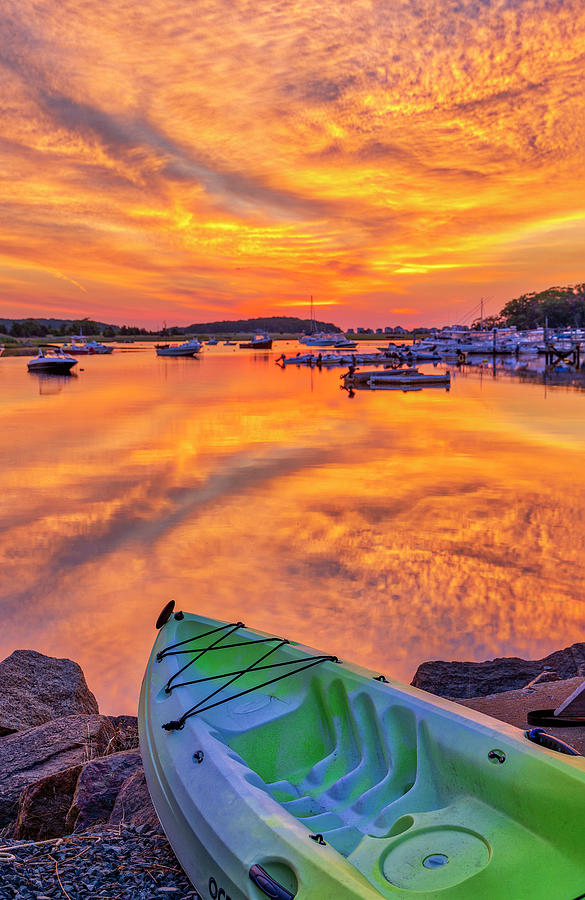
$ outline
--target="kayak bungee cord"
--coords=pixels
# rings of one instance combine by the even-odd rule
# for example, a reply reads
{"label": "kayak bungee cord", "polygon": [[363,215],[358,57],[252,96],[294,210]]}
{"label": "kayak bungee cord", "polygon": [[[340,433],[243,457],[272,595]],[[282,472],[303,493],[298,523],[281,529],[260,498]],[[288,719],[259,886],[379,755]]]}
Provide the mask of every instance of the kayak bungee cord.
{"label": "kayak bungee cord", "polygon": [[193,652],[193,649],[200,651],[195,656],[180,669],[169,679],[165,688],[166,693],[170,693],[172,688],[172,683],[182,672],[199,659],[208,651],[214,649],[219,645],[221,641],[233,634],[243,623],[234,623],[194,637],[173,645],[157,654],[157,661],[161,661],[164,656],[173,654],[173,648],[177,647],[217,632],[224,631],[213,643],[206,647],[202,648],[192,648],[188,650],[179,651],[175,651],[175,655]]}
{"label": "kayak bungee cord", "polygon": [[[290,642],[286,639],[272,637],[226,644],[220,643],[233,634],[239,627],[245,627],[242,622],[228,624],[169,646],[157,654],[158,663],[167,656],[196,653],[192,659],[169,678],[164,690],[168,695],[177,688],[224,678],[229,679],[189,709],[177,720],[170,721],[161,726],[168,731],[182,729],[186,720],[192,716],[216,707],[266,686],[270,685],[326,661],[338,662],[338,657],[329,655],[307,656],[300,660],[292,660],[264,665],[259,665],[271,655]],[[277,643],[245,668],[238,670],[173,684],[177,677],[206,653],[213,650],[220,650],[255,644],[265,644],[272,642]],[[297,667],[279,676],[275,676],[262,683],[235,694],[210,703],[214,697],[245,674],[295,664]],[[195,641],[220,633],[218,638],[206,647],[192,647],[188,649],[177,649]]]}

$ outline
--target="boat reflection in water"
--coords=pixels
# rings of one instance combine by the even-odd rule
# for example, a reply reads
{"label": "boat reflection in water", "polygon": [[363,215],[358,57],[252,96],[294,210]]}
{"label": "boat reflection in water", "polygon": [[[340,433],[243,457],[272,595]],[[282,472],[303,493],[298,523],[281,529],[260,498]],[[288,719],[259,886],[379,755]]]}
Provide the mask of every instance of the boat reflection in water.
{"label": "boat reflection in water", "polygon": [[38,382],[40,395],[54,395],[62,392],[64,387],[70,384],[78,378],[77,372],[72,372],[61,374],[54,374],[47,372],[33,371],[30,373]]}

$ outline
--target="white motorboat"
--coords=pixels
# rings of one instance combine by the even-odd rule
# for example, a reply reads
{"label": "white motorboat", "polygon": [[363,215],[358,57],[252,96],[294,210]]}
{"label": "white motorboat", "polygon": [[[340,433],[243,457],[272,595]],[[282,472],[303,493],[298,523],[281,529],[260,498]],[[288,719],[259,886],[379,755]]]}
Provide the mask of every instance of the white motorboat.
{"label": "white motorboat", "polygon": [[38,372],[60,374],[68,374],[78,361],[73,357],[63,352],[62,348],[45,348],[39,347],[37,356],[30,360],[27,364],[29,372]]}
{"label": "white motorboat", "polygon": [[355,341],[351,341],[344,337],[333,344],[333,349],[340,349],[349,350],[357,348],[357,344]]}
{"label": "white motorboat", "polygon": [[340,337],[339,333],[333,334],[327,334],[322,332],[309,335],[299,338],[299,343],[302,343],[308,346],[314,346],[321,347],[334,346],[338,344],[343,340],[343,336]]}
{"label": "white motorboat", "polygon": [[181,344],[175,345],[156,345],[155,348],[157,356],[170,357],[193,357],[201,348],[201,343],[196,339],[191,339]]}
{"label": "white motorboat", "polygon": [[114,348],[103,344],[93,339],[89,339],[83,335],[81,331],[79,335],[73,335],[71,338],[71,345],[62,345],[62,350],[66,353],[76,356],[81,355],[100,355],[111,354]]}

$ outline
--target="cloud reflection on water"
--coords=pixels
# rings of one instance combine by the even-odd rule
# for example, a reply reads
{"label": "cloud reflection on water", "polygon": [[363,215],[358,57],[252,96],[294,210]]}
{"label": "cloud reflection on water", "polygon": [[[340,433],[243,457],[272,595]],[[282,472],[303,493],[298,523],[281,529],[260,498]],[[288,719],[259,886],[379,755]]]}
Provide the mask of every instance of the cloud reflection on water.
{"label": "cloud reflection on water", "polygon": [[585,537],[585,490],[575,475],[582,467],[576,394],[562,400],[564,434],[555,419],[559,406],[547,404],[536,386],[497,382],[478,390],[477,381],[458,379],[451,393],[365,394],[351,402],[338,389],[337,372],[315,375],[311,394],[306,370],[282,373],[246,357],[211,355],[198,367],[161,367],[150,356],[88,361],[88,375],[57,397],[31,398],[24,391],[5,407],[6,439],[0,445],[0,559],[5,627],[0,642],[3,655],[23,645],[79,660],[108,713],[132,710],[159,608],[172,596],[178,606],[280,633],[410,681],[416,664],[428,658],[482,658],[515,653],[536,656],[584,637],[582,580]]}

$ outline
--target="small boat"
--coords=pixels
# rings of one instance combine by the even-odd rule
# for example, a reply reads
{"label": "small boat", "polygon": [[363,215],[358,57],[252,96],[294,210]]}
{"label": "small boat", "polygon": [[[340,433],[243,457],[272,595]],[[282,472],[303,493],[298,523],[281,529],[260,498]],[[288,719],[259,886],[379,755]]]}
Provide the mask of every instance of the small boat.
{"label": "small boat", "polygon": [[103,343],[94,340],[86,342],[90,349],[90,353],[97,355],[108,355],[113,353],[114,347],[110,345],[104,345]]}
{"label": "small boat", "polygon": [[264,332],[256,333],[251,340],[247,342],[239,343],[239,347],[245,349],[271,349],[272,345],[272,340],[268,334]]}
{"label": "small boat", "polygon": [[111,354],[114,348],[96,341],[95,339],[88,340],[82,333],[72,336],[70,345],[64,344],[62,348],[64,352],[75,356],[82,355],[100,355]]}
{"label": "small boat", "polygon": [[37,356],[30,360],[27,364],[29,372],[39,372],[59,374],[69,374],[71,370],[78,362],[75,358],[63,352],[62,348],[58,347],[51,348],[47,347],[39,347]]}
{"label": "small boat", "polygon": [[224,346],[236,346],[237,344],[237,342],[235,341],[227,340],[224,342]]}
{"label": "small boat", "polygon": [[285,365],[295,364],[298,365],[309,365],[316,362],[317,357],[313,353],[305,354],[301,354],[299,353],[294,356],[286,357],[284,353],[276,362]]}
{"label": "small boat", "polygon": [[357,344],[355,341],[351,341],[346,339],[340,339],[342,340],[335,341],[333,345],[333,349],[344,349],[348,350],[357,348]]}
{"label": "small boat", "polygon": [[417,368],[410,367],[383,371],[368,371],[348,372],[343,376],[345,385],[360,384],[376,385],[391,384],[428,385],[436,384],[443,385],[450,384],[451,378],[450,373],[432,374],[421,373]]}
{"label": "small boat", "polygon": [[164,357],[193,357],[201,348],[202,344],[197,339],[191,339],[181,344],[173,345],[155,345],[156,355]]}
{"label": "small boat", "polygon": [[337,656],[246,627],[242,622],[226,623],[174,610],[172,600],[158,618],[159,632],[144,676],[139,707],[139,736],[146,781],[159,818],[178,859],[201,896],[237,900],[394,900],[412,898],[419,900],[520,900],[576,900],[585,890],[585,831],[579,827],[585,805],[585,759],[568,745],[536,728],[525,732],[476,711],[341,660]]}
{"label": "small boat", "polygon": [[5,348],[4,345],[0,344],[0,355],[1,357],[3,353]]}
{"label": "small boat", "polygon": [[343,376],[345,383],[360,384],[367,384],[377,375],[386,375],[388,380],[398,380],[397,376],[404,378],[417,375],[419,369],[411,367],[407,367],[399,369],[392,369],[381,372],[375,371],[357,371],[353,373],[347,373]]}
{"label": "small boat", "polygon": [[370,375],[369,383],[377,385],[386,383],[427,385],[436,384],[450,384],[451,378],[449,371],[443,374],[431,374],[421,373],[417,371],[410,373],[406,373],[398,370],[395,372],[375,372]]}
{"label": "small boat", "polygon": [[214,337],[210,337],[212,338],[207,339],[205,343],[206,343],[209,345],[217,345],[219,340]]}

